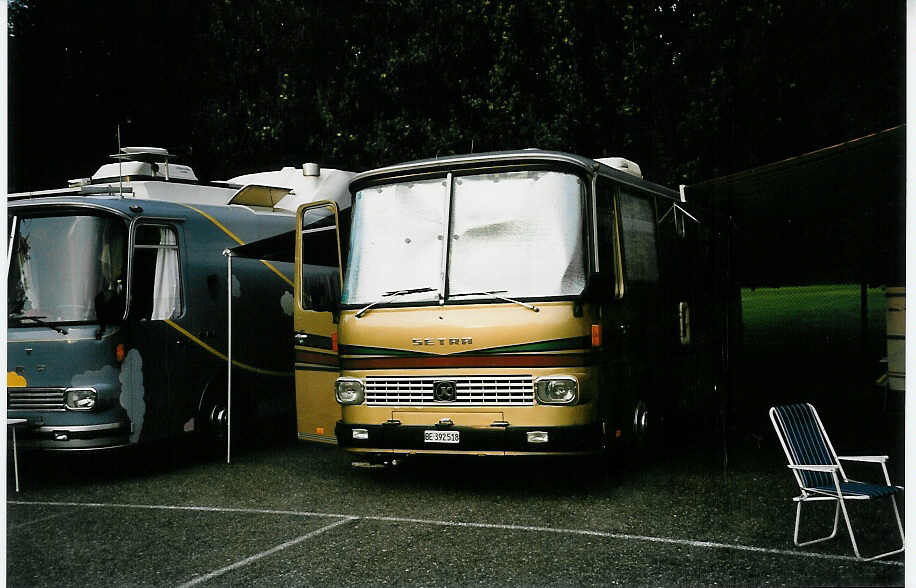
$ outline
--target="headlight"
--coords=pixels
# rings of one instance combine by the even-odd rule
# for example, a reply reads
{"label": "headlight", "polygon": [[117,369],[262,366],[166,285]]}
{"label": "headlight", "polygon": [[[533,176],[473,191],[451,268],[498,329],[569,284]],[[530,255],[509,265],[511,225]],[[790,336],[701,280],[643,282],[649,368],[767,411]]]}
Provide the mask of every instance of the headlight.
{"label": "headlight", "polygon": [[69,410],[86,411],[91,410],[95,407],[97,399],[97,391],[91,388],[72,388],[66,390],[65,401],[66,406]]}
{"label": "headlight", "polygon": [[335,383],[335,394],[337,402],[343,405],[348,405],[361,404],[364,400],[364,386],[361,380],[353,378],[342,377],[337,379]]}
{"label": "headlight", "polygon": [[535,382],[537,401],[543,404],[573,404],[577,402],[579,396],[577,380],[571,376],[545,376],[547,377],[538,378]]}

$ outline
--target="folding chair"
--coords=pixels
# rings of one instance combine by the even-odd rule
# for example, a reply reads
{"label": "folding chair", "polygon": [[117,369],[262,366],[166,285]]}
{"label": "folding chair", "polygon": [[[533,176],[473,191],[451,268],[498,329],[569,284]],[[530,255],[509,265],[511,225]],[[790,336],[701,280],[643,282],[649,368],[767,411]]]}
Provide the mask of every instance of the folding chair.
{"label": "folding chair", "polygon": [[[839,512],[842,511],[856,558],[867,561],[889,556],[904,551],[904,532],[895,496],[905,488],[891,484],[886,466],[887,456],[837,456],[815,408],[808,403],[771,407],[769,414],[801,492],[800,496],[793,498],[797,505],[794,535],[794,544],[800,547],[832,539],[837,535]],[[901,548],[867,558],[860,555],[846,506],[847,500],[868,500],[887,496],[891,499],[901,539]],[[832,534],[827,536],[799,543],[799,531],[802,503],[812,501],[832,501],[837,503]],[[841,465],[840,461],[854,461],[879,463],[883,471],[886,484],[871,484],[848,479]]]}

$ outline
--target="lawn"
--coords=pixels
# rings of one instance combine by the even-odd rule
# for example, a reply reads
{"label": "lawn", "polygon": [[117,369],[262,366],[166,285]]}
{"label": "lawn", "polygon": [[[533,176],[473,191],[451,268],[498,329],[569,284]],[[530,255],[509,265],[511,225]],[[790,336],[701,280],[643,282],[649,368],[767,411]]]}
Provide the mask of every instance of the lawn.
{"label": "lawn", "polygon": [[[815,342],[828,343],[832,341],[857,343],[861,341],[860,286],[853,284],[830,284],[793,287],[742,289],[742,309],[746,344],[781,342],[801,336],[806,343]],[[877,342],[883,342],[885,323],[885,288],[868,288],[867,302],[868,310],[868,342],[871,348]]]}

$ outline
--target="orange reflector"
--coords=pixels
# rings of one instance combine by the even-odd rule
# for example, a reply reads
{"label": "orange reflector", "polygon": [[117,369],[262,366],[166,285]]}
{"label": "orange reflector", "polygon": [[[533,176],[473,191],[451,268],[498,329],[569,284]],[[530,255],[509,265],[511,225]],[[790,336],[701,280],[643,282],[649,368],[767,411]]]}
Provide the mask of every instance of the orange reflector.
{"label": "orange reflector", "polygon": [[591,345],[594,347],[599,347],[601,344],[601,326],[597,324],[593,324],[591,327]]}
{"label": "orange reflector", "polygon": [[117,345],[115,351],[116,355],[116,359],[120,364],[125,358],[125,348],[123,343]]}
{"label": "orange reflector", "polygon": [[338,334],[339,333],[335,332],[332,335],[332,351],[337,352],[338,350]]}
{"label": "orange reflector", "polygon": [[616,430],[615,433],[615,437],[617,438],[621,438],[622,436],[622,431],[620,430]]}
{"label": "orange reflector", "polygon": [[320,435],[324,435],[325,431],[324,427],[316,427],[316,433]]}

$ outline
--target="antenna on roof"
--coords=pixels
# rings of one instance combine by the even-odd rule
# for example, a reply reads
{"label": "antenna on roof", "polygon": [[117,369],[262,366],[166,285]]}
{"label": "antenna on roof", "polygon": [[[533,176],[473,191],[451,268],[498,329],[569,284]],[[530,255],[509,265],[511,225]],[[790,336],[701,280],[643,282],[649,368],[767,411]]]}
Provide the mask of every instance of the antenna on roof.
{"label": "antenna on roof", "polygon": [[[123,182],[122,163],[122,159],[119,158],[118,162],[119,190],[120,198],[124,199],[123,198]],[[120,126],[121,125],[117,124],[117,143],[118,153],[122,152],[121,151],[121,147]]]}

